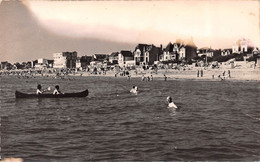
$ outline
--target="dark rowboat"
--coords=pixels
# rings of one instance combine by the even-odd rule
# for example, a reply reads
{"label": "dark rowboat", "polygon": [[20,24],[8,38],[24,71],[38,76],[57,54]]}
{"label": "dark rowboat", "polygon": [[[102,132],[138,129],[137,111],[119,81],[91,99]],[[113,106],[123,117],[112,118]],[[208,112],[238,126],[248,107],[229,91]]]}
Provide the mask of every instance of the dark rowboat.
{"label": "dark rowboat", "polygon": [[84,97],[88,96],[88,90],[85,90],[85,91],[74,93],[67,93],[55,95],[51,94],[38,94],[40,95],[34,94],[28,94],[17,91],[15,91],[15,97],[18,98],[59,98],[74,97]]}

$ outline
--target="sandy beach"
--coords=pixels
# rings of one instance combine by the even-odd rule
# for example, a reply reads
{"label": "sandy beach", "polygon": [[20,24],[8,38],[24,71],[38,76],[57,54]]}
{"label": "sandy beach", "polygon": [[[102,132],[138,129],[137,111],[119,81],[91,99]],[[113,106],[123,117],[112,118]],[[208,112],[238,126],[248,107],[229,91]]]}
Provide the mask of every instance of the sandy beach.
{"label": "sandy beach", "polygon": [[[206,70],[202,68],[194,68],[191,70],[184,70],[186,71],[180,70],[175,70],[171,69],[165,70],[158,70],[156,74],[154,71],[150,70],[143,71],[136,74],[134,70],[131,70],[130,73],[131,78],[140,78],[140,80],[143,76],[147,78],[149,76],[150,78],[152,74],[153,79],[160,79],[164,80],[164,75],[166,75],[167,79],[168,80],[172,80],[181,79],[186,80],[184,79],[199,80],[221,80],[240,81],[238,80],[245,81],[260,81],[260,69],[258,68],[254,69],[206,69]],[[92,74],[85,72],[79,72],[76,74],[70,76],[80,76],[82,73],[82,76],[94,76],[111,77],[115,77],[115,72],[113,71],[107,71],[105,75],[104,74],[98,75],[100,74]],[[201,78],[201,73],[198,78],[197,76],[197,72],[199,69],[200,73],[202,69],[203,71],[203,75]],[[117,75],[117,77],[123,77],[128,78],[128,76],[121,76]],[[230,70],[230,76],[232,77],[229,77],[228,72],[228,70]],[[225,75],[223,77],[223,75],[224,70],[225,71]],[[220,74],[221,78],[217,78]]]}
{"label": "sandy beach", "polygon": [[[223,80],[236,81],[260,81],[260,68],[256,67],[257,68],[229,68],[221,67],[217,69],[198,67],[193,67],[187,70],[164,69],[160,69],[155,72],[154,70],[137,70],[137,74],[135,70],[129,70],[130,78],[140,78],[141,81],[143,77],[146,82],[148,77],[158,80],[165,80],[165,75],[167,78],[166,80],[198,80],[219,81]],[[109,70],[104,73],[103,72],[96,74],[89,72],[83,71],[79,71],[65,75],[60,76],[66,78],[67,76],[71,77],[76,76],[86,77],[90,76],[103,77],[116,77],[129,79],[128,75],[121,75],[113,70]],[[35,73],[33,76],[42,77],[55,77],[57,73],[48,73],[43,71],[42,74]],[[17,71],[8,75],[19,76],[17,77],[29,75],[25,71],[29,70],[20,70],[17,74]],[[1,76],[7,75],[3,70]],[[229,77],[228,71],[230,71],[230,75]],[[201,77],[201,70],[203,74]],[[197,75],[199,70],[199,76]],[[24,72],[24,74],[20,74]],[[223,76],[223,72],[225,72],[224,74]]]}

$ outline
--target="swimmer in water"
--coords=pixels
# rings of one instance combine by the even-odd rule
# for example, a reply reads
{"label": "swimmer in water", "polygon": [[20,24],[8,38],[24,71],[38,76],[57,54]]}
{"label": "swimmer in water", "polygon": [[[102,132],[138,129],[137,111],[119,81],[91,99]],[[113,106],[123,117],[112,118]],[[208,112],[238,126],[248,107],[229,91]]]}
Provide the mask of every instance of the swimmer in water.
{"label": "swimmer in water", "polygon": [[138,89],[137,86],[132,86],[134,87],[130,90],[130,94],[131,93],[137,94],[138,93]]}
{"label": "swimmer in water", "polygon": [[174,108],[177,109],[178,108],[173,102],[171,97],[169,95],[167,98],[168,104],[169,109],[170,108]]}

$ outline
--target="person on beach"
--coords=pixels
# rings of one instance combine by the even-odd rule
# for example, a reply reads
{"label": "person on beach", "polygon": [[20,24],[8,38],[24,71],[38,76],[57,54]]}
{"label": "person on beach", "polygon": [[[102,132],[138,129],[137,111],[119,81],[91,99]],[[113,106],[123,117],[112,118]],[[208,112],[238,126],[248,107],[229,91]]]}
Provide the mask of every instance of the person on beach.
{"label": "person on beach", "polygon": [[229,78],[231,78],[231,74],[230,70],[228,70],[228,74]]}
{"label": "person on beach", "polygon": [[130,73],[127,77],[127,80],[130,81],[131,75],[130,77]]}
{"label": "person on beach", "polygon": [[201,68],[201,77],[203,77],[203,70]]}
{"label": "person on beach", "polygon": [[178,108],[173,102],[171,97],[169,95],[167,98],[168,106],[169,108],[173,108],[177,109]]}
{"label": "person on beach", "polygon": [[147,77],[147,81],[150,81],[150,77],[148,75]]}
{"label": "person on beach", "polygon": [[222,75],[218,75],[218,77],[221,81],[225,80],[220,76]]}
{"label": "person on beach", "polygon": [[199,70],[197,70],[197,77],[199,77]]}
{"label": "person on beach", "polygon": [[145,79],[144,75],[142,75],[142,77],[141,81],[144,81]]}
{"label": "person on beach", "polygon": [[153,76],[151,75],[150,79],[151,77],[151,81],[153,81]]}
{"label": "person on beach", "polygon": [[57,85],[56,84],[55,89],[53,93],[53,95],[56,95],[61,94],[60,89],[59,91],[59,86]]}
{"label": "person on beach", "polygon": [[132,86],[134,87],[130,90],[130,94],[131,93],[137,94],[138,93],[138,89],[137,86]]}

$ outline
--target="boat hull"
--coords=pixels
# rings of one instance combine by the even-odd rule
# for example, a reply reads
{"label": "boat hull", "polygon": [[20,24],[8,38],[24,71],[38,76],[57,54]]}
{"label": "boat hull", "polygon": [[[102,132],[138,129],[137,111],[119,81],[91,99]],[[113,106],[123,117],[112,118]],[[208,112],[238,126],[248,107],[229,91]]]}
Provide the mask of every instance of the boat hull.
{"label": "boat hull", "polygon": [[55,95],[51,94],[28,94],[17,91],[15,91],[15,97],[18,98],[61,98],[76,97],[84,97],[88,96],[88,90],[85,90],[85,91],[74,93],[67,93]]}

